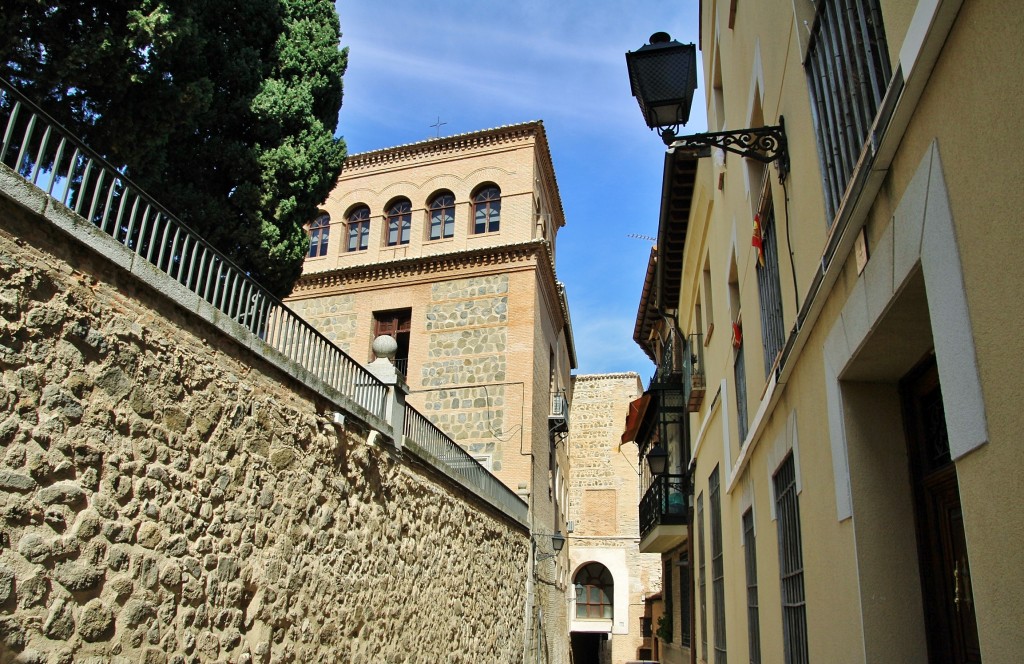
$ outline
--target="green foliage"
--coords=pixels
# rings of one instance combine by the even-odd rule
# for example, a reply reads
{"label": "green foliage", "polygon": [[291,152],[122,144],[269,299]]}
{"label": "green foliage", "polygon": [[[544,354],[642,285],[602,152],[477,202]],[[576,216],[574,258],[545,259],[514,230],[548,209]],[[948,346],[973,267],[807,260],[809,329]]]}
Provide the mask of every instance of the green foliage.
{"label": "green foliage", "polygon": [[331,190],[345,156],[344,142],[334,137],[348,52],[338,49],[341,28],[331,0],[100,0],[94,2],[8,0],[0,18],[0,73],[115,164],[125,165],[131,178],[279,296],[287,294],[299,274],[308,243],[303,227]]}
{"label": "green foliage", "polygon": [[655,634],[657,638],[664,642],[672,642],[672,629],[671,620],[669,616],[662,614],[658,619]]}

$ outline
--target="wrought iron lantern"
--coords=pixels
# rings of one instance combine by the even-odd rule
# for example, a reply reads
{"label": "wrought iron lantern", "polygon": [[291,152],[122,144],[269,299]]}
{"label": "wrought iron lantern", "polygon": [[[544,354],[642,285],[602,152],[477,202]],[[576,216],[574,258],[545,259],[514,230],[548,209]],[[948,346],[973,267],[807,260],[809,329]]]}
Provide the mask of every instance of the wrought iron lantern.
{"label": "wrought iron lantern", "polygon": [[668,452],[659,442],[653,446],[646,456],[647,461],[652,475],[657,476],[664,474],[666,471],[668,459]]}
{"label": "wrought iron lantern", "polygon": [[682,44],[674,40],[666,32],[657,32],[650,37],[650,42],[636,51],[626,52],[626,59],[632,94],[636,97],[647,124],[652,129],[660,129],[662,138],[669,144],[674,140],[676,128],[688,122],[694,93],[697,87],[696,68],[696,48],[694,44]]}
{"label": "wrought iron lantern", "polygon": [[676,137],[678,127],[687,123],[696,86],[696,48],[694,44],[685,45],[671,39],[667,33],[659,32],[651,36],[650,43],[633,52],[626,52],[626,58],[632,93],[637,99],[648,127],[658,130],[664,143],[677,149],[696,150],[703,156],[708,156],[710,147],[715,147],[766,163],[777,163],[780,181],[785,179],[788,169],[788,155],[783,118],[779,118],[779,125],[726,131],[700,133],[688,136]]}
{"label": "wrought iron lantern", "polygon": [[[553,552],[549,554],[543,554],[535,555],[535,559],[537,562],[552,558],[558,555],[563,550],[566,540],[565,536],[560,531],[556,531],[555,533],[550,535],[542,534],[541,535],[550,537],[551,541],[551,547]],[[535,553],[537,546],[537,540],[536,535],[532,540]]]}

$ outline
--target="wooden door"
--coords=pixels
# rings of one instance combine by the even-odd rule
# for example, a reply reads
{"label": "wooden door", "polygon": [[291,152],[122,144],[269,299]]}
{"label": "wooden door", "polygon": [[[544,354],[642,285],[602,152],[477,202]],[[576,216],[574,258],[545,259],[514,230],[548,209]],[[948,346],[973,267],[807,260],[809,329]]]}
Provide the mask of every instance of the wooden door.
{"label": "wooden door", "polygon": [[929,657],[932,664],[957,664],[980,663],[981,659],[971,586],[969,561],[955,464],[951,460],[940,384],[934,357],[930,357],[903,381],[902,388],[910,467],[915,503],[915,515]]}

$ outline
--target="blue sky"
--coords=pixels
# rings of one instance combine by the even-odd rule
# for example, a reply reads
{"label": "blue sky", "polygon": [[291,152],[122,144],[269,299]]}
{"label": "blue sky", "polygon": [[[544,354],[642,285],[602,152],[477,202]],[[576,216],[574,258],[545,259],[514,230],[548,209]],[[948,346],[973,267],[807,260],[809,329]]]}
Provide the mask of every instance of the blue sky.
{"label": "blue sky", "polygon": [[[567,222],[559,235],[556,258],[558,277],[567,287],[580,373],[638,371],[646,380],[654,367],[631,339],[651,242],[627,236],[656,234],[664,147],[657,135],[646,128],[635,99],[631,96],[623,53],[641,47],[653,32],[666,31],[682,43],[697,42],[697,0],[658,2],[651,0],[550,0],[546,1],[446,0],[431,2],[408,0],[339,0],[336,5],[341,20],[342,44],[350,49],[339,128],[351,154],[422,140],[436,135],[432,126],[440,116],[442,136],[539,119],[544,121]],[[702,97],[694,102],[687,134],[707,129]]]}

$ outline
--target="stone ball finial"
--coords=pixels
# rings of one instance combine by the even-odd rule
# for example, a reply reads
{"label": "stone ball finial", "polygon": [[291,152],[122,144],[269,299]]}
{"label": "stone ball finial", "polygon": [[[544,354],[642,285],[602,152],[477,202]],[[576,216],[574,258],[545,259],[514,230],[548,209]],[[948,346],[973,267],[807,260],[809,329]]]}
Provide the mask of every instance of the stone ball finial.
{"label": "stone ball finial", "polygon": [[382,335],[375,338],[372,343],[372,349],[375,355],[379,358],[383,357],[392,362],[398,349],[397,341],[391,336],[387,335]]}

